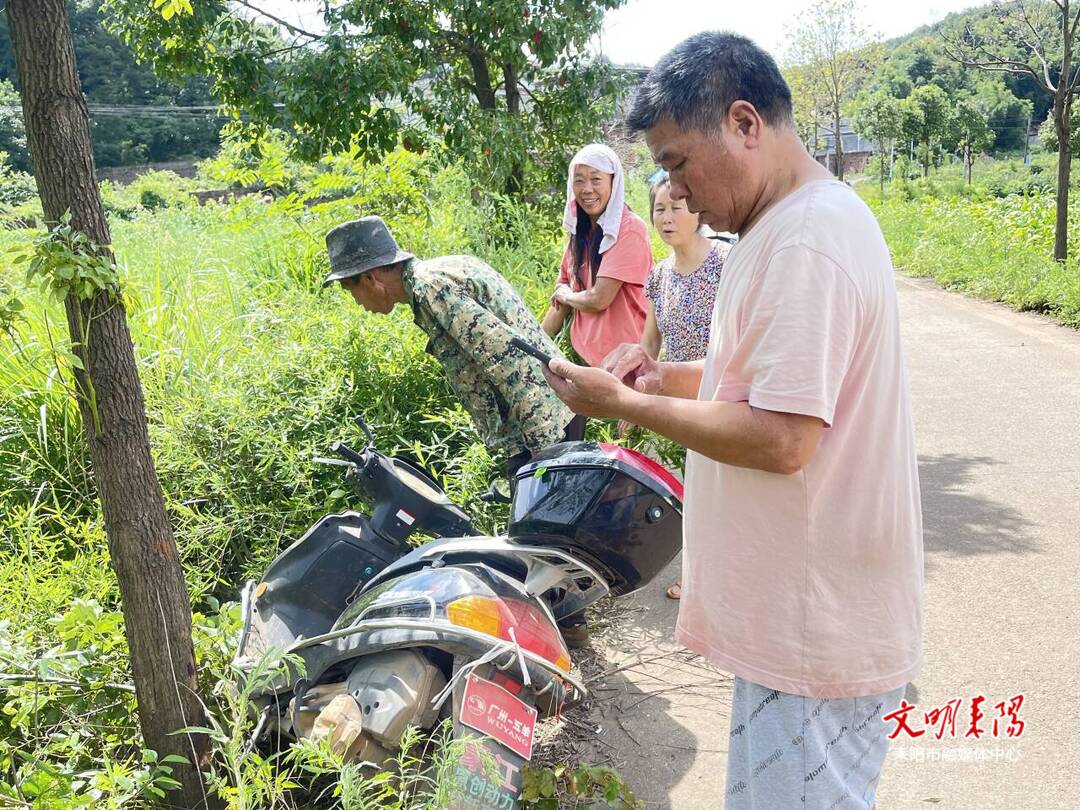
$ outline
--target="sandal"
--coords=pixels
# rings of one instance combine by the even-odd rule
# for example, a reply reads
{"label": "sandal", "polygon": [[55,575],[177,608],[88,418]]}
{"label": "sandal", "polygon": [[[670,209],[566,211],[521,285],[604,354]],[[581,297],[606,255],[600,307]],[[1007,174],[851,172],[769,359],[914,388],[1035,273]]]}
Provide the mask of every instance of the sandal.
{"label": "sandal", "polygon": [[666,597],[673,600],[677,600],[681,599],[681,591],[682,585],[681,581],[678,581],[666,590]]}

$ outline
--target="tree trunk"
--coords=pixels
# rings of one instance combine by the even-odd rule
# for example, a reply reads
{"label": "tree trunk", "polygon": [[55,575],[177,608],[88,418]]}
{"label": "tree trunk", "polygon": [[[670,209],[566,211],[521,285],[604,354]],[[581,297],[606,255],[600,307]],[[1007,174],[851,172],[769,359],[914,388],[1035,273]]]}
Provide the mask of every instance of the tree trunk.
{"label": "tree trunk", "polygon": [[843,152],[840,118],[840,106],[838,98],[834,110],[834,150],[836,162],[836,171],[837,179],[842,181],[844,177]]}
{"label": "tree trunk", "polygon": [[970,144],[965,144],[964,151],[964,156],[967,184],[970,185],[972,181],[972,176],[973,154]]}
{"label": "tree trunk", "polygon": [[[504,83],[504,88],[508,113],[516,120],[520,115],[521,98],[516,71],[512,63],[507,63],[503,65]],[[505,191],[508,196],[515,199],[520,198],[524,190],[524,167],[521,160],[517,160],[511,167],[505,185]]]}
{"label": "tree trunk", "polygon": [[1058,157],[1054,259],[1059,262],[1064,262],[1068,254],[1068,206],[1072,151],[1071,110],[1073,99],[1073,89],[1068,85],[1073,71],[1072,61],[1073,43],[1069,2],[1065,0],[1061,5],[1063,46],[1060,75],[1058,79],[1054,103],[1054,121],[1059,142]]}
{"label": "tree trunk", "polygon": [[1064,76],[1059,81],[1059,89],[1055,99],[1054,113],[1055,127],[1059,143],[1056,200],[1056,211],[1054,257],[1056,261],[1064,262],[1068,253],[1068,207],[1072,152],[1071,147],[1071,134],[1069,126],[1071,100],[1062,91],[1065,81]]}
{"label": "tree trunk", "polygon": [[[87,434],[95,480],[101,500],[111,559],[118,578],[138,706],[138,714],[145,745],[163,756],[175,753],[196,764],[175,766],[174,774],[183,787],[168,794],[167,804],[190,809],[208,804],[198,765],[205,765],[209,745],[204,735],[172,735],[181,727],[206,724],[197,691],[189,599],[161,488],[151,459],[142,393],[122,299],[115,291],[99,293],[86,302],[71,295],[64,301],[74,349],[85,369],[75,371],[81,417]],[[45,218],[53,224],[70,211],[72,226],[88,235],[111,260],[110,237],[94,173],[87,111],[77,73],[66,0],[8,0],[6,11],[20,82],[26,134]]]}
{"label": "tree trunk", "polygon": [[492,111],[496,110],[496,97],[486,59],[482,51],[474,45],[466,54],[473,72],[474,80],[473,90],[482,109]]}

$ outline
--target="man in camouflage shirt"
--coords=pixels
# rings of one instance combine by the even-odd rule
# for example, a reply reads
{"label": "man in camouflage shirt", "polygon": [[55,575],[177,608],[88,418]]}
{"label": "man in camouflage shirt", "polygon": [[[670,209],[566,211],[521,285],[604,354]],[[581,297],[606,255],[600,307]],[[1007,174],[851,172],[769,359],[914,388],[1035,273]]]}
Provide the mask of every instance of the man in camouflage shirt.
{"label": "man in camouflage shirt", "polygon": [[562,356],[515,290],[502,276],[478,258],[462,255],[421,261],[399,248],[380,217],[370,216],[338,226],[327,234],[326,241],[332,270],[323,286],[339,281],[367,311],[388,315],[399,302],[411,306],[416,324],[430,337],[426,350],[440,361],[452,386],[490,450],[502,450],[506,455],[509,478],[538,450],[561,441],[582,438],[585,424],[560,401],[546,382],[538,361],[509,345],[510,338],[519,336],[556,358]]}

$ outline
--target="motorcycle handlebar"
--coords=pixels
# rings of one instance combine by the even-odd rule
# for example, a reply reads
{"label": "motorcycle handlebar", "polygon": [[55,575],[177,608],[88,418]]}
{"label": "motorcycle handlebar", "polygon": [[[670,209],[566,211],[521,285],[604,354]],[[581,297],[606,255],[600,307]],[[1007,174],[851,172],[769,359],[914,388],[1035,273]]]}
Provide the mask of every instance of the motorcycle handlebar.
{"label": "motorcycle handlebar", "polygon": [[497,481],[492,481],[489,486],[489,490],[479,496],[479,500],[483,502],[492,503],[508,504],[512,502],[512,498],[508,495],[500,491],[497,487]]}
{"label": "motorcycle handlebar", "polygon": [[347,460],[362,468],[367,464],[367,460],[365,456],[349,447],[341,441],[334,443],[331,447],[331,451],[340,455]]}

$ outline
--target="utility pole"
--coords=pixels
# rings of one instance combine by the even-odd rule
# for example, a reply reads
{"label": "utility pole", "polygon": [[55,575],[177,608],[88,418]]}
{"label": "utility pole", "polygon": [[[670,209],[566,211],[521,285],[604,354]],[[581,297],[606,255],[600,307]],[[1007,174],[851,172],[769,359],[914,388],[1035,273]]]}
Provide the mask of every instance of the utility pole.
{"label": "utility pole", "polygon": [[1030,165],[1031,163],[1030,143],[1031,121],[1031,117],[1032,113],[1029,110],[1029,113],[1025,129],[1025,146],[1024,165]]}

